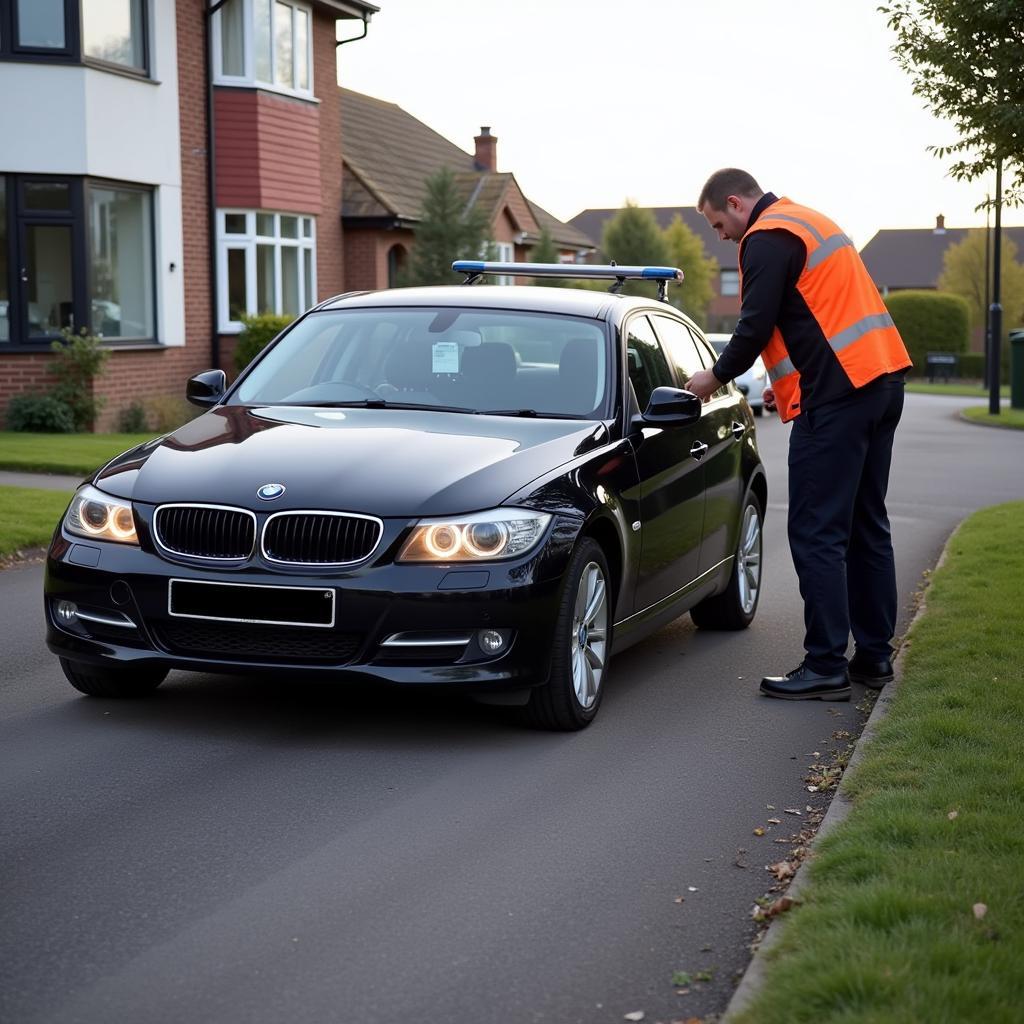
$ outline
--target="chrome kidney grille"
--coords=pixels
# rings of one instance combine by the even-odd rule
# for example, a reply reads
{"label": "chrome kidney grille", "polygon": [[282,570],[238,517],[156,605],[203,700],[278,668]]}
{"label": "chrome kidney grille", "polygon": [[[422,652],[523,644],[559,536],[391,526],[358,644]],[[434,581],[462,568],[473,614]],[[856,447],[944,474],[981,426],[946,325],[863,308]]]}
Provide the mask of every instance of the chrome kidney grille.
{"label": "chrome kidney grille", "polygon": [[337,566],[356,563],[367,559],[379,544],[383,529],[382,521],[373,517],[320,511],[290,511],[271,514],[264,527],[261,546],[263,555],[270,562],[288,564],[322,566]]}
{"label": "chrome kidney grille", "polygon": [[254,550],[256,534],[256,515],[246,510],[222,506],[191,504],[174,504],[158,507],[154,519],[154,536],[159,547],[173,554],[203,559],[236,561],[249,558]]}

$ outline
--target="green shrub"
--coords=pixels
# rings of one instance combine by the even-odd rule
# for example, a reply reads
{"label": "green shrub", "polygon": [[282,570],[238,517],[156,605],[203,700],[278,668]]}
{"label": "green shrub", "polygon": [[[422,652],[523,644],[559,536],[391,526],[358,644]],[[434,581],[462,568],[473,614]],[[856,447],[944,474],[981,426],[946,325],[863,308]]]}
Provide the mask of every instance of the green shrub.
{"label": "green shrub", "polygon": [[926,358],[927,352],[942,352],[963,353],[967,351],[969,338],[969,308],[967,302],[960,296],[932,291],[907,290],[890,293],[885,299],[885,303],[900,333],[914,363],[913,373],[920,376],[927,373]]}
{"label": "green shrub", "polygon": [[100,374],[110,352],[101,347],[102,341],[100,337],[92,335],[84,328],[77,334],[66,328],[61,331],[62,339],[53,342],[51,348],[58,356],[50,370],[57,381],[50,394],[69,407],[73,416],[75,429],[79,431],[91,430],[106,400],[95,396],[93,386],[94,379]]}
{"label": "green shrub", "polygon": [[190,405],[185,399],[178,396],[169,394],[154,397],[147,402],[147,407],[151,426],[154,431],[161,434],[170,432],[200,414],[201,410]]}
{"label": "green shrub", "polygon": [[7,410],[7,427],[14,432],[73,433],[76,428],[72,410],[63,402],[49,395],[18,395],[9,402]]}
{"label": "green shrub", "polygon": [[118,430],[123,433],[140,433],[147,430],[147,418],[145,409],[140,402],[134,401],[128,406],[121,409],[118,415]]}
{"label": "green shrub", "polygon": [[266,313],[253,316],[244,315],[240,318],[245,327],[238,336],[234,357],[236,369],[241,372],[256,356],[274,338],[292,321],[293,317]]}
{"label": "green shrub", "polygon": [[980,380],[984,374],[985,356],[981,353],[970,352],[960,354],[958,362],[958,377],[965,379],[976,379]]}

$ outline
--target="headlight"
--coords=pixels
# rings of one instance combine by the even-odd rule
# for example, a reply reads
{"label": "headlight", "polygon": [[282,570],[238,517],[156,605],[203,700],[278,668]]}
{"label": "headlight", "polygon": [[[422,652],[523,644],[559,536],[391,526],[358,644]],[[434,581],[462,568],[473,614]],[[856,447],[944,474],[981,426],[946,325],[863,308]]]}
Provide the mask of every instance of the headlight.
{"label": "headlight", "polygon": [[90,485],[85,485],[75,494],[64,520],[63,526],[69,533],[96,540],[104,540],[137,545],[138,539],[135,528],[131,503],[105,494]]}
{"label": "headlight", "polygon": [[537,544],[550,520],[550,515],[523,509],[508,508],[492,510],[456,518],[424,520],[418,523],[397,557],[397,562],[462,562],[485,561],[508,558],[524,554]]}

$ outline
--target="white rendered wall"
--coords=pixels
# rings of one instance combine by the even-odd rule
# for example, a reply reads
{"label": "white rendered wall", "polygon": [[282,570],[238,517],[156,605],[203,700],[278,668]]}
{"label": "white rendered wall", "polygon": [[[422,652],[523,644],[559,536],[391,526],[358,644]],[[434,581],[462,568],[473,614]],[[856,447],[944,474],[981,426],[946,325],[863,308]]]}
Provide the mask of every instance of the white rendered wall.
{"label": "white rendered wall", "polygon": [[154,240],[156,271],[157,338],[166,345],[184,345],[185,337],[182,261],[181,169],[175,4],[160,1],[150,5],[151,81],[89,67],[0,61],[0,173],[85,175],[154,187]]}

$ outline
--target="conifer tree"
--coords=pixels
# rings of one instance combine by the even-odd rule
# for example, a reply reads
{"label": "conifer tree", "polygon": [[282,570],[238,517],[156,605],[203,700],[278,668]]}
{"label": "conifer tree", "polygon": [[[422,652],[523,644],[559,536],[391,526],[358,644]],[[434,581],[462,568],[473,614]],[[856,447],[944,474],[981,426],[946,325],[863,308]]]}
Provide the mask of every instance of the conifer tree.
{"label": "conifer tree", "polygon": [[476,206],[466,210],[466,201],[459,191],[454,174],[450,169],[443,168],[427,179],[421,218],[415,230],[415,240],[409,257],[408,268],[401,283],[405,286],[448,284],[459,283],[462,278],[451,271],[451,263],[458,259],[479,259],[485,257],[490,226],[484,212]]}

